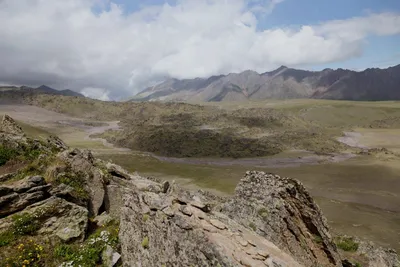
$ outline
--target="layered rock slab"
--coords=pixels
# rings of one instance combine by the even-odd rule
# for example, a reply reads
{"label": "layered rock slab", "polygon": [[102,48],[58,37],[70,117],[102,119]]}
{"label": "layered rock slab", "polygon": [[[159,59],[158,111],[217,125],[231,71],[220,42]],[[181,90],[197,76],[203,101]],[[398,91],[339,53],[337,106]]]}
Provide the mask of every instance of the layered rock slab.
{"label": "layered rock slab", "polygon": [[225,203],[221,205],[221,211],[236,221],[251,228],[257,233],[272,242],[280,248],[293,256],[298,261],[307,266],[341,266],[341,260],[339,255],[330,235],[327,222],[321,211],[303,185],[298,181],[293,179],[281,177],[277,175],[254,171],[248,171],[241,180],[236,188],[234,197]]}

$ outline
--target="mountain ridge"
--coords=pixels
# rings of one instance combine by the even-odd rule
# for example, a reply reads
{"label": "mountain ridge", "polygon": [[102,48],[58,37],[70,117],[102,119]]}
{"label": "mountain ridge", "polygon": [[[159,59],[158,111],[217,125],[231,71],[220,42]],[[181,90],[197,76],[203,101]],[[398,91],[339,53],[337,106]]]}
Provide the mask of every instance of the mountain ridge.
{"label": "mountain ridge", "polygon": [[85,97],[85,96],[77,92],[73,91],[69,89],[59,90],[53,88],[45,85],[41,85],[41,86],[34,88],[35,87],[23,86],[18,87],[16,86],[0,86],[0,92],[19,93],[24,93],[43,94],[59,95],[68,96]]}
{"label": "mountain ridge", "polygon": [[171,78],[158,85],[147,88],[133,97],[130,101],[186,101],[215,102],[273,99],[311,98],[320,99],[355,100],[373,101],[378,100],[400,100],[400,64],[386,69],[370,68],[360,72],[341,68],[335,69],[326,69],[319,71],[313,71],[297,69],[282,66],[275,70],[261,74],[251,70],[247,70],[240,73],[230,73],[226,75],[219,75],[206,78],[182,79]]}

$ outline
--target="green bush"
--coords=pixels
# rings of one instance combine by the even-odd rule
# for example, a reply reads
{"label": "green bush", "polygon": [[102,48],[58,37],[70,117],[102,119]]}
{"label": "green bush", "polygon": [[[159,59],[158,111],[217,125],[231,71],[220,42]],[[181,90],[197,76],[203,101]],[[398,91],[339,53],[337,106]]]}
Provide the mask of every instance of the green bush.
{"label": "green bush", "polygon": [[5,147],[0,145],[0,166],[4,165],[5,164],[11,159],[17,156],[17,154],[15,150]]}
{"label": "green bush", "polygon": [[345,251],[347,251],[354,252],[358,250],[358,246],[359,246],[357,242],[355,242],[353,238],[349,237],[342,237],[337,239],[336,244],[339,248]]}

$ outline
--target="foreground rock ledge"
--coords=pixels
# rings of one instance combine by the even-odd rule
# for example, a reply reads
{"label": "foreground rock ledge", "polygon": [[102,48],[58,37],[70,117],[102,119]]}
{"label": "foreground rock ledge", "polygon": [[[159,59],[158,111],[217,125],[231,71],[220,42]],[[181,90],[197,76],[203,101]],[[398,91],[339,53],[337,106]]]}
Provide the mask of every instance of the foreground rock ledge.
{"label": "foreground rock ledge", "polygon": [[[221,198],[204,191],[190,192],[170,183],[129,173],[120,166],[95,159],[90,151],[68,148],[58,137],[52,137],[46,142],[28,139],[11,117],[5,117],[0,125],[0,145],[18,151],[20,156],[25,156],[24,149],[41,153],[35,158],[25,158],[33,161],[36,175],[24,175],[30,168],[0,176],[0,235],[12,230],[17,218],[22,218],[25,225],[33,219],[36,223],[29,233],[37,241],[48,241],[55,244],[69,244],[84,245],[93,227],[101,228],[113,221],[119,223],[119,243],[112,248],[108,243],[99,254],[99,261],[92,265],[111,266],[117,265],[146,267],[161,266],[253,266],[284,267],[357,266],[348,261],[342,260],[330,235],[328,225],[320,210],[302,184],[295,180],[261,172],[247,172],[236,188],[235,195],[230,198]],[[380,267],[400,266],[397,254],[392,250],[376,249],[373,245],[360,243],[356,256],[364,256],[363,266]],[[0,248],[0,267],[4,260],[3,255],[13,256],[13,245]],[[35,266],[53,266],[57,263],[63,266],[75,266],[70,262],[60,262],[48,261]]]}

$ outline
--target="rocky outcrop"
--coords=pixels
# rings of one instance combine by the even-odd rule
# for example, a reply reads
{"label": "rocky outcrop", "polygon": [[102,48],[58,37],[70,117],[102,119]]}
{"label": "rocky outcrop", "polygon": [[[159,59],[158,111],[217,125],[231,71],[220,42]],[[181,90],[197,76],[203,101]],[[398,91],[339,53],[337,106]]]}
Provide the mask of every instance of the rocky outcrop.
{"label": "rocky outcrop", "polygon": [[71,149],[72,150],[67,150],[58,155],[59,159],[66,163],[69,166],[76,176],[80,176],[80,179],[84,181],[84,190],[88,192],[89,196],[89,211],[95,216],[99,215],[101,211],[100,209],[103,205],[105,193],[105,189],[104,176],[101,170],[95,166],[95,162],[94,158],[92,154],[89,150],[85,150]]}
{"label": "rocky outcrop", "polygon": [[1,132],[9,134],[16,136],[23,136],[25,135],[22,129],[10,116],[6,115],[4,115],[0,124],[0,132]]}
{"label": "rocky outcrop", "polygon": [[46,184],[43,177],[39,176],[34,176],[32,177],[28,177],[22,180],[10,185],[0,185],[0,218],[14,213],[20,211],[24,209],[30,205],[47,198],[51,195],[48,192],[51,185]]}
{"label": "rocky outcrop", "polygon": [[[127,191],[123,198],[125,202],[121,212],[120,233],[120,239],[122,250],[123,266],[272,266],[302,266],[291,257],[267,240],[218,212],[211,209],[212,204],[208,203],[204,197],[175,189],[165,193],[148,191],[142,185],[141,189],[134,187]],[[141,184],[148,183],[148,189],[153,188],[154,182],[142,179]]]}
{"label": "rocky outcrop", "polygon": [[231,218],[252,229],[257,233],[269,240],[282,249],[306,266],[341,266],[341,261],[335,245],[332,241],[327,223],[322,213],[302,184],[296,180],[288,178],[284,178],[277,175],[254,171],[247,173],[239,183],[235,191],[235,196],[230,200],[222,205],[222,212],[226,213]]}
{"label": "rocky outcrop", "polygon": [[357,267],[361,266],[370,267],[395,267],[400,266],[400,260],[396,251],[392,249],[384,248],[377,246],[372,242],[364,241],[356,237],[342,236],[336,238],[338,241],[343,242],[343,240],[351,240],[353,245],[352,250],[347,249],[347,251],[339,250],[341,254],[342,258],[345,258],[342,262],[344,267]]}

